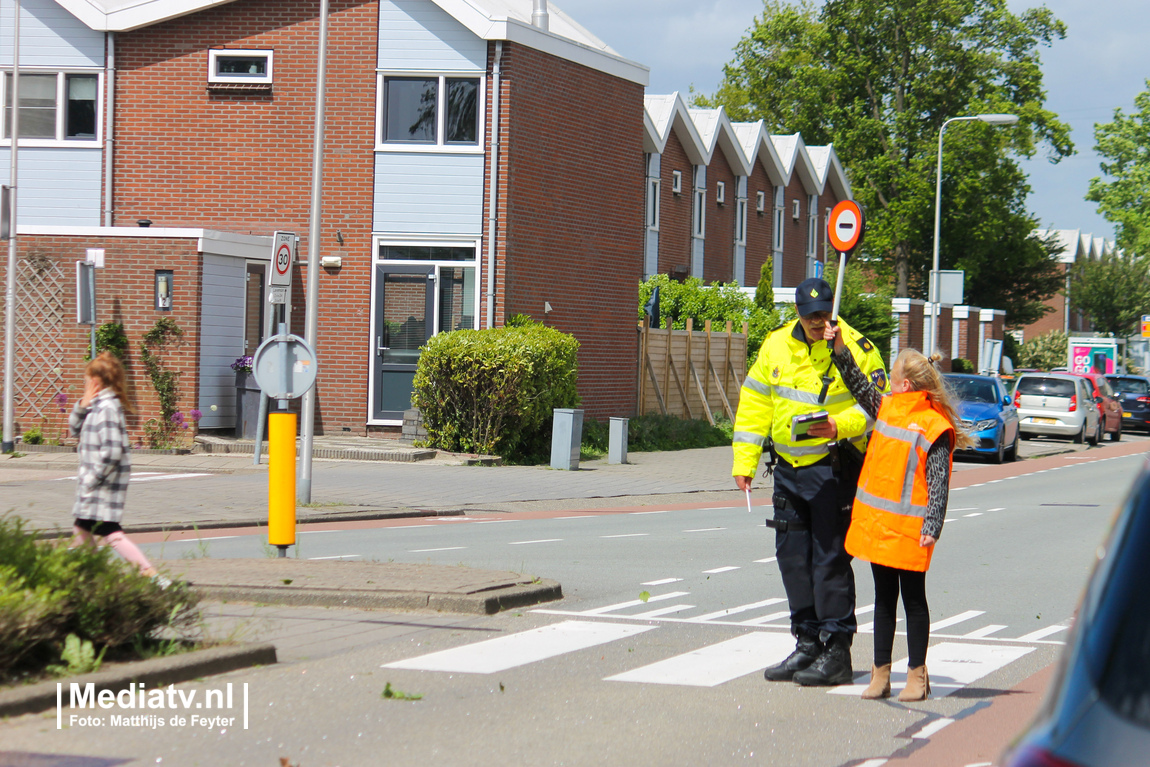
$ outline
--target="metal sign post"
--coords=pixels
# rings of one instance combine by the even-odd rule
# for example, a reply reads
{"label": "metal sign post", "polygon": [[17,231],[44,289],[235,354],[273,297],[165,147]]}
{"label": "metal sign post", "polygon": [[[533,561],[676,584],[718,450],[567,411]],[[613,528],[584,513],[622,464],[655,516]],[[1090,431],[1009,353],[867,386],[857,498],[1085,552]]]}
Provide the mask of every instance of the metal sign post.
{"label": "metal sign post", "polygon": [[[270,305],[270,311],[265,312],[265,317],[263,337],[267,340],[272,334],[272,329],[288,323],[287,309],[292,279],[291,269],[296,257],[297,236],[291,232],[275,231],[273,238],[273,248],[266,281],[267,301]],[[253,465],[259,465],[264,433],[268,414],[268,398],[265,392],[261,389],[254,449],[253,454]]]}

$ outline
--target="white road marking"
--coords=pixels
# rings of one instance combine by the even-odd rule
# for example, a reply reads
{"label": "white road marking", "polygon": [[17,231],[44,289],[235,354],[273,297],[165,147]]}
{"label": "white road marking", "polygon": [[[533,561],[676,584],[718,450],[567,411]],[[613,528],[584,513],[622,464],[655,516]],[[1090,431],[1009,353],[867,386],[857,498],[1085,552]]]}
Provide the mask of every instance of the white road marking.
{"label": "white road marking", "polygon": [[639,537],[651,535],[648,533],[634,533],[632,534],[623,534],[607,535],[599,536],[602,538],[618,538]]}
{"label": "white road marking", "polygon": [[871,612],[873,612],[875,608],[875,604],[871,604],[866,606],[858,608],[854,611],[856,616],[862,615]]}
{"label": "white road marking", "polygon": [[993,508],[988,510],[988,511],[993,512],[1005,510],[1005,507],[999,507],[997,508]]}
{"label": "white road marking", "polygon": [[339,559],[354,558],[362,556],[358,554],[349,554],[347,555],[328,556],[322,557],[311,557],[307,559],[311,560],[318,560]]}
{"label": "white road marking", "polygon": [[970,610],[948,618],[930,624],[930,631],[937,631],[962,622],[969,620],[985,613],[985,611]]}
{"label": "white road marking", "polygon": [[794,650],[794,639],[788,634],[753,632],[739,637],[699,649],[636,669],[609,677],[604,681],[616,681],[704,687],[713,687],[736,678],[758,671],[785,659]]}
{"label": "white road marking", "polygon": [[975,517],[983,515],[982,512],[974,512],[976,513],[965,514],[964,517],[968,518]]}
{"label": "white road marking", "polygon": [[[1005,666],[1034,651],[1035,647],[1028,647],[947,642],[930,647],[928,658],[929,675],[933,698],[944,697]],[[902,689],[906,683],[908,659],[904,658],[893,664],[891,678],[892,691]],[[859,696],[867,688],[866,684],[839,686],[830,690],[829,694]]]}
{"label": "white road marking", "polygon": [[947,509],[951,512],[972,511],[977,510],[978,507],[966,507],[965,508]]}
{"label": "white road marking", "polygon": [[532,540],[511,542],[507,545],[522,545],[539,543],[554,542],[560,542],[564,539],[539,539],[537,540]]}
{"label": "white road marking", "polygon": [[636,515],[653,514],[657,514],[668,513],[672,510],[657,510],[655,511],[651,511],[631,512],[629,513]]}
{"label": "white road marking", "polygon": [[665,578],[660,580],[656,580],[642,583],[641,585],[650,586],[654,586],[665,585],[670,583],[682,581],[682,578],[676,578],[672,577],[670,578]]}
{"label": "white road marking", "polygon": [[503,519],[501,520],[485,520],[475,523],[478,524],[489,524],[508,523],[517,522],[520,520],[510,519]]}
{"label": "white road marking", "polygon": [[885,758],[874,758],[876,759],[871,759],[861,763],[856,767],[881,767],[886,764],[889,760]]}
{"label": "white road marking", "polygon": [[708,570],[703,572],[703,574],[716,574],[736,570],[741,568],[737,566],[724,566]]}
{"label": "white road marking", "polygon": [[1019,641],[1036,641],[1068,629],[1068,626],[1058,625],[1048,627],[1032,632],[1018,638]]}
{"label": "white road marking", "polygon": [[777,557],[771,557],[767,558],[758,560],[754,560],[755,563],[769,563],[777,561]]}
{"label": "white road marking", "polygon": [[468,547],[458,546],[453,547],[449,547],[433,548],[417,550],[410,550],[409,553],[422,553],[431,552],[446,551],[466,549]]}
{"label": "white road marking", "polygon": [[694,605],[682,604],[678,604],[642,613],[634,614],[628,617],[639,619],[655,618],[660,616],[694,608]]}
{"label": "white road marking", "polygon": [[212,476],[210,473],[179,473],[175,474],[161,474],[156,476],[138,477],[134,475],[130,478],[130,482],[140,482],[161,481],[185,478],[190,478]]}
{"label": "white road marking", "polygon": [[693,621],[704,622],[718,618],[736,614],[780,603],[785,602],[786,598],[773,598],[761,601],[738,606],[706,614],[689,619]]}
{"label": "white road marking", "polygon": [[936,720],[927,725],[917,732],[910,736],[913,739],[928,739],[934,734],[940,731],[947,726],[956,720],[944,717]]}
{"label": "white road marking", "polygon": [[[349,532],[346,530],[341,530],[325,530],[305,531],[301,531],[297,534],[302,535],[306,534],[308,535],[323,534],[340,533]],[[432,526],[430,525],[419,525],[422,526]]]}
{"label": "white road marking", "polygon": [[579,621],[567,621],[552,625],[382,665],[387,668],[486,674],[502,671],[578,650],[585,649],[649,631],[658,627]]}
{"label": "white road marking", "polygon": [[745,625],[752,626],[761,625],[779,620],[790,616],[790,610],[778,612],[741,622],[740,625]]}
{"label": "white road marking", "polygon": [[596,518],[590,514],[585,515],[558,517],[553,519],[560,520],[586,519]]}
{"label": "white road marking", "polygon": [[578,614],[585,615],[598,615],[640,605],[688,595],[690,593],[678,591],[659,595],[651,596],[646,600],[631,600],[624,602],[599,608],[583,611]]}
{"label": "white road marking", "polygon": [[986,637],[1008,627],[1004,625],[991,624],[982,628],[961,636],[964,638],[976,639]]}
{"label": "white road marking", "polygon": [[[873,633],[874,627],[874,622],[869,622],[858,626],[857,631],[859,633]],[[903,622],[904,618],[900,617],[896,617],[896,625]]]}
{"label": "white road marking", "polygon": [[714,527],[712,528],[693,529],[681,531],[687,533],[699,532],[714,531],[721,531],[727,529],[723,527]]}

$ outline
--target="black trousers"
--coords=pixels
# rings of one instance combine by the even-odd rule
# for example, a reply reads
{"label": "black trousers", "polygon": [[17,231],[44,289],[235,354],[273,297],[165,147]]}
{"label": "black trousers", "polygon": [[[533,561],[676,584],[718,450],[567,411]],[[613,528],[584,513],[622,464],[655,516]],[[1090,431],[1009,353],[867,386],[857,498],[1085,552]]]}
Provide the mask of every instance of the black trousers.
{"label": "black trousers", "polygon": [[790,608],[792,632],[816,636],[840,633],[853,634],[858,629],[855,614],[855,585],[851,559],[844,549],[845,536],[850,523],[850,511],[857,482],[857,469],[836,473],[829,457],[812,465],[797,469],[780,458],[774,472],[774,519],[797,523],[799,530],[776,531],[776,554]]}
{"label": "black trousers", "polygon": [[903,570],[872,563],[871,565],[875,588],[874,655],[874,665],[879,666],[891,663],[896,625],[896,614],[900,588],[907,621],[908,667],[915,668],[925,664],[929,635],[930,618],[925,589],[925,572]]}

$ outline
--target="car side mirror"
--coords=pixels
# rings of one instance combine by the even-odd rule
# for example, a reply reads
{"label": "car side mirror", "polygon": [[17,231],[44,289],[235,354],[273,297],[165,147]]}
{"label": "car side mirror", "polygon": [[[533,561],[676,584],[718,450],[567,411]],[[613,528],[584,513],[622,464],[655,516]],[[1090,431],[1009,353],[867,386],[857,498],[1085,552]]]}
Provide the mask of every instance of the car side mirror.
{"label": "car side mirror", "polygon": [[1014,403],[1010,396],[1004,396],[1002,399],[1002,405],[1006,406],[1010,406]]}
{"label": "car side mirror", "polygon": [[1093,399],[1096,404],[1100,404],[1104,401],[1102,396],[1095,396]]}

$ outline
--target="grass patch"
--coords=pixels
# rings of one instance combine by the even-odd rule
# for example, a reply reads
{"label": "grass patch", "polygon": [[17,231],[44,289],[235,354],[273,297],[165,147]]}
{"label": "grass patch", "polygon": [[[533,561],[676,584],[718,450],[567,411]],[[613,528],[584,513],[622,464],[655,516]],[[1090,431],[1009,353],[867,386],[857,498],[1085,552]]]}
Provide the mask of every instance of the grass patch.
{"label": "grass patch", "polygon": [[[631,418],[628,425],[628,452],[668,451],[729,445],[732,441],[733,425],[725,419],[717,420],[715,426],[702,419],[685,419],[657,414],[649,414]],[[609,439],[609,422],[585,420],[583,426],[581,457],[592,458],[600,457],[608,453]]]}

